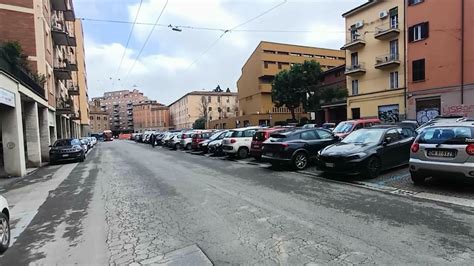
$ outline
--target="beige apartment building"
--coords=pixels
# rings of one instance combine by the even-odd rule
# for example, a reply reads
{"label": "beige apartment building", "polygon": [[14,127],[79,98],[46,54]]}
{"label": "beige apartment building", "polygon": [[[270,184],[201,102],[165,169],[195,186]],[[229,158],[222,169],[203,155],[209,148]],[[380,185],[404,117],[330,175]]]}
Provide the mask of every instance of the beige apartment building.
{"label": "beige apartment building", "polygon": [[89,102],[89,123],[89,132],[92,133],[101,133],[105,130],[109,130],[110,129],[109,120],[109,114],[101,107],[100,102],[100,101],[96,99]]}
{"label": "beige apartment building", "polygon": [[405,66],[405,33],[404,0],[381,1],[377,0],[367,2],[343,14],[347,31],[346,36],[346,44],[342,47],[346,52],[346,73],[348,90],[347,107],[347,115],[348,119],[367,118],[378,118],[384,121],[391,122],[398,121],[406,117],[406,89]]}
{"label": "beige apartment building", "polygon": [[80,118],[81,136],[88,136],[90,132],[89,123],[90,125],[89,116],[89,101],[87,81],[87,76],[85,60],[85,56],[84,41],[82,23],[80,19],[76,19],[75,24],[75,34],[77,42],[76,54],[78,71],[77,74],[77,80],[79,92],[79,112]]}
{"label": "beige apartment building", "polygon": [[207,127],[222,118],[235,117],[239,110],[239,105],[237,97],[237,93],[229,92],[199,91],[194,91],[189,93],[188,93],[169,105],[171,127],[177,129],[192,128],[193,123],[199,118],[202,117],[207,118]]}
{"label": "beige apartment building", "polygon": [[169,111],[169,107],[166,106],[155,101],[146,101],[133,105],[133,110],[134,132],[143,132],[148,130],[152,130],[161,131],[168,130],[170,125],[169,118],[170,118]]}

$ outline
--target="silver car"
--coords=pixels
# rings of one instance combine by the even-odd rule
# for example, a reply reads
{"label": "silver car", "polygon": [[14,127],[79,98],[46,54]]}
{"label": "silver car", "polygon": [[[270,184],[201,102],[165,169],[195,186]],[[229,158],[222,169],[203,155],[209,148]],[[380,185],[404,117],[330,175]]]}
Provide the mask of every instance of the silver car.
{"label": "silver car", "polygon": [[415,140],[411,148],[409,167],[412,181],[416,184],[422,184],[426,177],[433,176],[458,176],[470,178],[474,178],[474,120],[465,119],[460,121],[439,123],[427,126]]}

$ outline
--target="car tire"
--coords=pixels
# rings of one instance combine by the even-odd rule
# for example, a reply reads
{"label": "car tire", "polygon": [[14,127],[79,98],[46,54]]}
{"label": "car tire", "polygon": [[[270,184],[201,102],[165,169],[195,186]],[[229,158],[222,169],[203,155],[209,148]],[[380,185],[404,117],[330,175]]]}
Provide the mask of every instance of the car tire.
{"label": "car tire", "polygon": [[246,159],[248,157],[249,151],[246,147],[240,147],[238,150],[238,155],[239,159]]}
{"label": "car tire", "polygon": [[376,157],[377,156],[373,156],[368,159],[363,172],[364,176],[364,177],[372,179],[377,177],[380,173],[381,169],[381,162],[380,158]]}
{"label": "car tire", "polygon": [[189,142],[187,145],[186,143],[185,150],[191,150],[192,147],[190,146],[192,146]]}
{"label": "car tire", "polygon": [[304,152],[298,152],[294,155],[293,160],[293,168],[296,170],[304,170],[308,165],[308,155]]}
{"label": "car tire", "polygon": [[426,178],[425,176],[420,174],[421,173],[411,172],[410,172],[412,183],[413,181],[414,185],[420,185],[424,184]]}
{"label": "car tire", "polygon": [[0,231],[3,233],[0,233],[0,254],[2,254],[8,249],[10,242],[10,226],[8,217],[3,213],[0,213]]}

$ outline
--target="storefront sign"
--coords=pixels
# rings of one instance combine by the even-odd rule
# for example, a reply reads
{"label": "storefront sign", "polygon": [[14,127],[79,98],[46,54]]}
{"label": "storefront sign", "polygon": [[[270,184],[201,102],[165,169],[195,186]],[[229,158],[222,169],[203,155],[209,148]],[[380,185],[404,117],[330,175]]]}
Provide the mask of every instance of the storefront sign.
{"label": "storefront sign", "polygon": [[9,105],[7,106],[15,107],[15,97],[14,93],[11,92],[6,90],[6,89],[0,87],[0,104]]}

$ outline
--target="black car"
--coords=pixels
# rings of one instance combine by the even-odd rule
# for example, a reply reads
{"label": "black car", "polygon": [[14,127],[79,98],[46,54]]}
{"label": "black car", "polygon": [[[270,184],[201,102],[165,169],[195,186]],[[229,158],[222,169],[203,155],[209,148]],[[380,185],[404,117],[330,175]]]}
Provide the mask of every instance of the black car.
{"label": "black car", "polygon": [[268,140],[264,142],[262,152],[263,154],[262,159],[269,162],[273,165],[277,165],[281,163],[290,164],[297,170],[301,170],[307,167],[310,160],[316,158],[317,152],[321,149],[337,142],[341,139],[334,135],[330,131],[323,129],[298,129],[290,131],[272,134]]}
{"label": "black car", "polygon": [[410,127],[392,126],[375,126],[354,131],[340,142],[322,149],[318,154],[318,168],[326,172],[359,175],[371,178],[375,178],[380,172],[380,171],[407,164],[410,156],[410,148],[416,136],[415,131]]}
{"label": "black car", "polygon": [[49,152],[50,158],[50,163],[53,164],[60,161],[78,161],[83,162],[85,158],[85,150],[82,148],[80,139],[59,139],[52,145]]}

